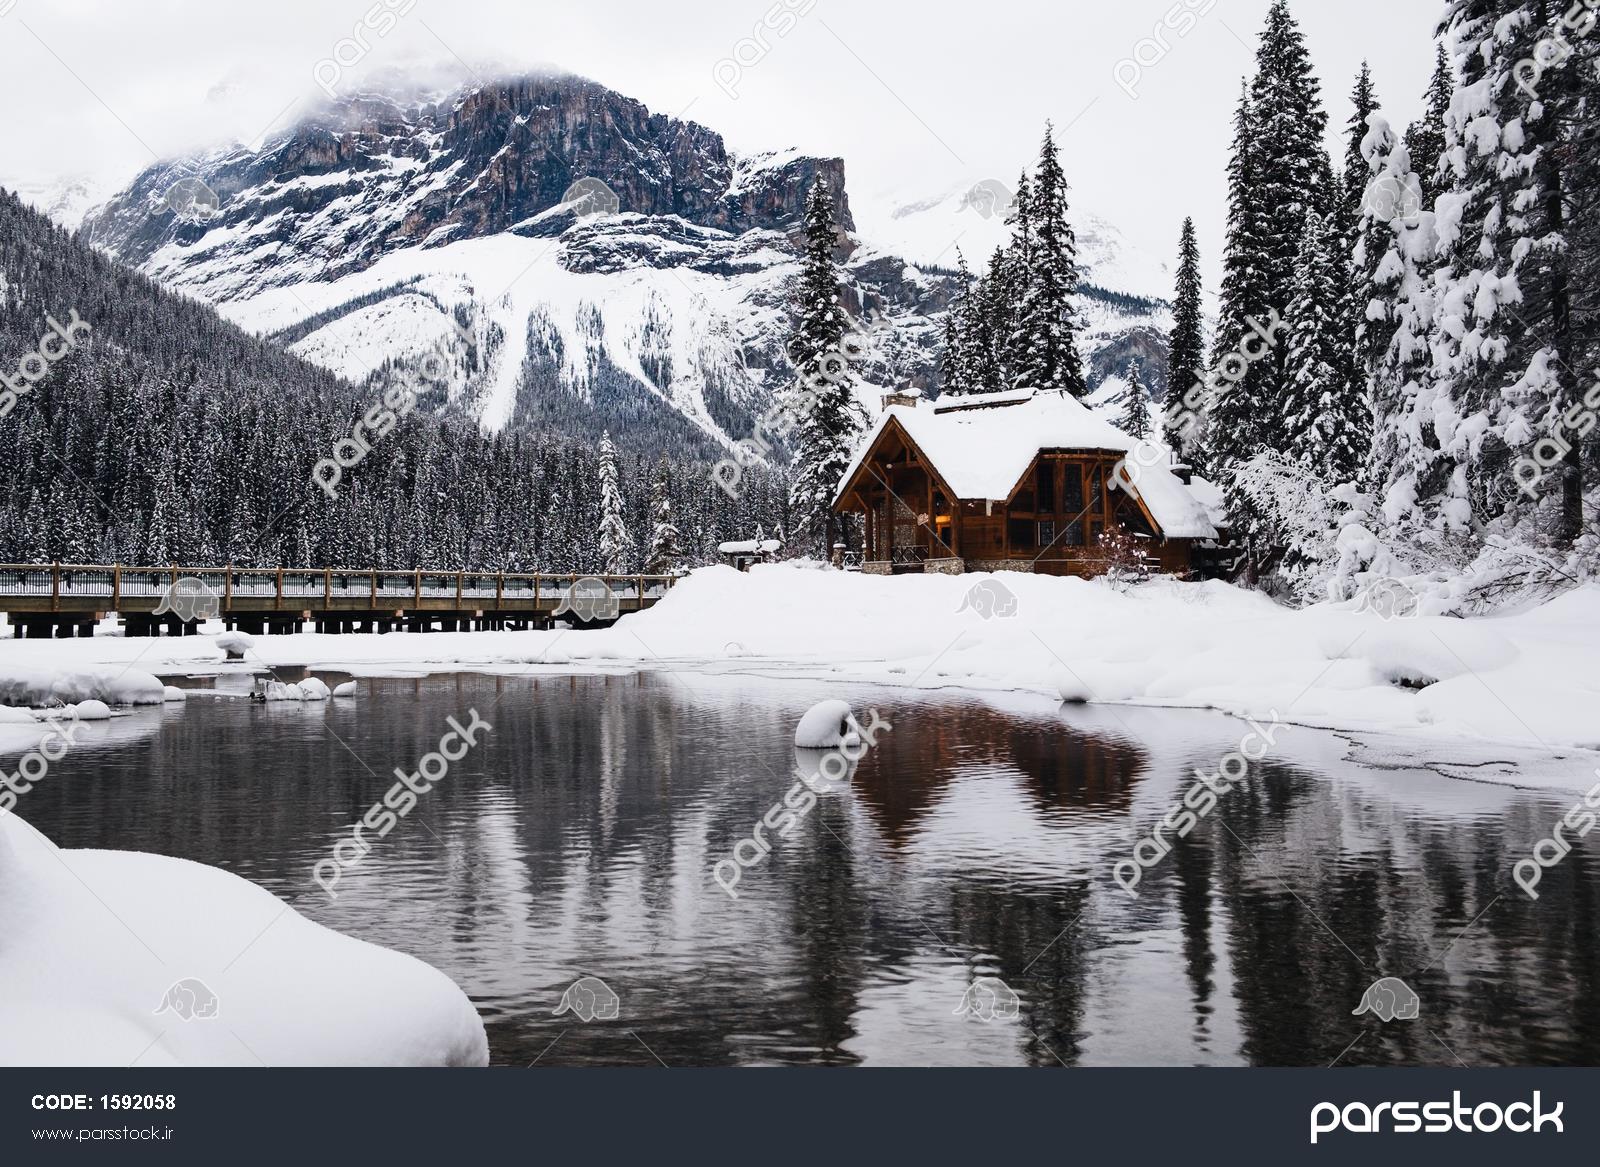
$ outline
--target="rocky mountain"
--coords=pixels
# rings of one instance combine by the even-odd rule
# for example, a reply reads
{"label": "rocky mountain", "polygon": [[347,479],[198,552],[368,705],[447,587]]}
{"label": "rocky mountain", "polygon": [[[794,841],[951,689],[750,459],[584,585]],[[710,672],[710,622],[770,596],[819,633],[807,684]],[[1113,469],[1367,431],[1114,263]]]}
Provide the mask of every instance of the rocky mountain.
{"label": "rocky mountain", "polygon": [[[449,376],[432,404],[495,431],[527,423],[589,436],[604,428],[640,449],[681,441],[711,451],[745,436],[790,371],[783,349],[804,195],[818,178],[827,183],[840,210],[839,257],[847,277],[849,311],[871,327],[861,394],[874,410],[882,387],[911,383],[933,392],[941,318],[952,294],[954,258],[863,240],[851,210],[843,161],[782,152],[738,158],[706,127],[651,112],[638,102],[579,77],[539,75],[477,85],[446,94],[366,93],[328,104],[254,150],[237,146],[153,166],[83,221],[82,236],[172,288],[213,302],[226,317],[355,382],[436,348],[448,355]],[[1090,367],[1115,374],[1129,345],[1147,350],[1164,311],[1161,288],[1089,288]]]}

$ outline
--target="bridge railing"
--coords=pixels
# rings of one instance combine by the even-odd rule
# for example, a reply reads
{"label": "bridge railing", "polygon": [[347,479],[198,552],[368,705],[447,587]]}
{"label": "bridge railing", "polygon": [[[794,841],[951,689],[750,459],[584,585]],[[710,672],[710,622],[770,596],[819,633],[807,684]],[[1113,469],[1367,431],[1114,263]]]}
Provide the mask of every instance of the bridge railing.
{"label": "bridge railing", "polygon": [[489,609],[558,602],[579,580],[601,579],[623,601],[659,600],[681,576],[407,571],[344,569],[263,568],[55,564],[0,564],[0,597],[105,598],[113,609],[123,599],[155,600],[185,580],[197,580],[219,598],[227,611],[235,598],[252,600],[251,609],[266,599],[278,607],[309,608],[322,601],[370,599],[374,607],[398,609],[425,601],[457,601],[463,608]]}

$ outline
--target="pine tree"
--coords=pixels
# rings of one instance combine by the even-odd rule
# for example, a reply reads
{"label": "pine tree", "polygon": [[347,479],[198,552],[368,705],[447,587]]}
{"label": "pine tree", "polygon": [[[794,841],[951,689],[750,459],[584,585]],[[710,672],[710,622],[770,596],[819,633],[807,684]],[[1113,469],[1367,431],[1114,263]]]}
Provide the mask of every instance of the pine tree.
{"label": "pine tree", "polygon": [[815,541],[812,549],[825,555],[835,541],[838,527],[832,501],[867,419],[854,394],[854,378],[840,349],[849,324],[833,254],[837,239],[833,199],[820,177],[814,184],[807,203],[802,264],[789,354],[799,380],[790,393],[793,411],[799,419],[790,438],[794,456],[790,501],[800,522]]}
{"label": "pine tree", "polygon": [[1122,413],[1118,425],[1125,433],[1137,439],[1149,438],[1151,426],[1150,398],[1141,378],[1141,365],[1138,357],[1134,356],[1130,360],[1127,370],[1126,385],[1122,397]]}
{"label": "pine tree", "polygon": [[[1265,282],[1262,206],[1258,196],[1259,178],[1257,120],[1248,90],[1243,83],[1234,119],[1234,137],[1228,171],[1228,213],[1218,327],[1213,347],[1212,368],[1217,368],[1232,354],[1237,353],[1248,335],[1249,319],[1265,320],[1268,291]],[[1266,391],[1267,375],[1258,362],[1235,381],[1218,380],[1215,390],[1208,391],[1206,405],[1206,449],[1213,470],[1220,473],[1252,456],[1265,439],[1264,414],[1277,407]]]}
{"label": "pine tree", "polygon": [[1016,330],[1021,356],[1014,380],[1017,387],[1065,391],[1081,399],[1087,392],[1077,344],[1078,323],[1074,303],[1079,281],[1075,235],[1068,221],[1067,188],[1051,126],[1048,122],[1031,193],[1030,221],[1032,245]]}
{"label": "pine tree", "polygon": [[1445,119],[1449,112],[1454,85],[1454,76],[1445,46],[1441,41],[1437,47],[1436,67],[1425,95],[1426,110],[1421,120],[1412,124],[1406,131],[1405,140],[1413,169],[1419,180],[1423,205],[1431,207],[1440,191],[1440,164],[1445,148]]}
{"label": "pine tree", "polygon": [[963,254],[959,250],[955,292],[945,318],[943,351],[940,359],[941,395],[961,396],[975,392],[974,378],[978,347],[982,342],[981,330],[982,321],[977,302],[979,289],[975,285]]}
{"label": "pine tree", "polygon": [[624,518],[624,506],[619,487],[616,453],[607,431],[602,437],[599,449],[600,524],[598,529],[599,551],[602,572],[606,574],[622,574],[627,573],[632,542]]}
{"label": "pine tree", "polygon": [[658,462],[651,495],[650,512],[654,527],[645,570],[648,574],[667,575],[677,572],[683,558],[678,529],[674,522],[668,465],[664,458]]}
{"label": "pine tree", "polygon": [[1173,311],[1173,326],[1168,343],[1168,386],[1162,426],[1163,441],[1184,462],[1194,468],[1203,468],[1198,415],[1185,406],[1184,399],[1206,376],[1203,345],[1202,292],[1196,231],[1192,218],[1185,218],[1180,235],[1179,260]]}
{"label": "pine tree", "polygon": [[[1330,163],[1323,142],[1327,119],[1302,33],[1289,10],[1288,0],[1275,0],[1269,10],[1256,57],[1257,72],[1251,86],[1252,127],[1255,136],[1251,145],[1256,171],[1248,193],[1259,208],[1259,233],[1247,261],[1259,267],[1263,308],[1285,314],[1293,294],[1304,219],[1309,210],[1332,214],[1336,202]],[[1269,410],[1261,422],[1265,444],[1280,451],[1284,448],[1280,406],[1288,391],[1287,354],[1281,345],[1251,370]]]}
{"label": "pine tree", "polygon": [[1298,265],[1299,277],[1289,312],[1288,367],[1291,391],[1285,407],[1287,445],[1283,452],[1329,486],[1357,481],[1367,464],[1371,427],[1364,381],[1351,393],[1342,368],[1354,341],[1344,337],[1335,290],[1344,266],[1337,257],[1338,242],[1331,224],[1314,210],[1307,215]]}

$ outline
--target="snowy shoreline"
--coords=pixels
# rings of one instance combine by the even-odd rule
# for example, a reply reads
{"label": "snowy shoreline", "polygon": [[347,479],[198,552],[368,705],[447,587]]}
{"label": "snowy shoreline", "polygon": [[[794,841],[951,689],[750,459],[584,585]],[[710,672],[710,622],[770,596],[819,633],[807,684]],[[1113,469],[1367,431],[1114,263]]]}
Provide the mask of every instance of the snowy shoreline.
{"label": "snowy shoreline", "polygon": [[1229,584],[1154,581],[1121,591],[1106,582],[1015,573],[877,577],[776,564],[741,573],[721,567],[697,570],[653,608],[594,631],[258,636],[245,662],[226,666],[211,637],[0,642],[0,693],[19,692],[18,677],[71,678],[77,692],[98,669],[122,687],[154,692],[155,675],[302,666],[368,676],[470,671],[503,674],[588,671],[747,671],[765,676],[1078,697],[1096,704],[1196,708],[1329,730],[1402,736],[1418,744],[1506,746],[1551,753],[1600,748],[1599,695],[1586,666],[1600,655],[1600,587],[1584,587],[1518,614],[1464,619],[1433,616],[1393,618],[1326,605],[1295,611]]}

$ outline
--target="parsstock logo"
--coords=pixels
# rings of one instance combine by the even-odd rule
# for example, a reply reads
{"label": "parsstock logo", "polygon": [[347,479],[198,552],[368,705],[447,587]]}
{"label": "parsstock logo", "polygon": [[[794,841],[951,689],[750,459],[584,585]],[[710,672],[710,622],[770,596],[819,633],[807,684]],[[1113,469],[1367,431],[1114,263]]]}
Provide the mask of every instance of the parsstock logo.
{"label": "parsstock logo", "polygon": [[1490,1101],[1471,1106],[1462,1102],[1461,1091],[1452,1091],[1451,1100],[1380,1102],[1370,1106],[1363,1102],[1349,1102],[1342,1107],[1326,1100],[1315,1104],[1310,1113],[1310,1142],[1317,1145],[1319,1137],[1336,1132],[1364,1134],[1461,1133],[1492,1133],[1502,1129],[1514,1133],[1553,1133],[1564,1133],[1562,1114],[1565,1102],[1557,1102],[1552,1111],[1544,1111],[1541,1092],[1535,1089],[1531,1102],[1520,1101],[1504,1106]]}

